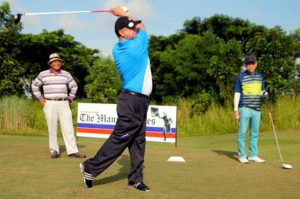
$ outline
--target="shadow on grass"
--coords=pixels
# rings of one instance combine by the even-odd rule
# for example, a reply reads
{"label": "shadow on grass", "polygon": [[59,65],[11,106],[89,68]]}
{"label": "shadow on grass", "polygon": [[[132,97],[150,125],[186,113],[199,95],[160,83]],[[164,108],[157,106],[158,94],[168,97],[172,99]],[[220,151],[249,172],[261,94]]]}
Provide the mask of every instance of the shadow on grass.
{"label": "shadow on grass", "polygon": [[[66,152],[66,148],[64,144],[60,145],[59,144],[59,149],[60,153],[62,153]],[[77,146],[80,153],[80,149],[86,147],[86,145],[81,145],[77,144]]]}
{"label": "shadow on grass", "polygon": [[233,151],[218,150],[211,150],[214,152],[218,154],[218,155],[222,155],[234,160],[237,160],[238,162],[238,156],[237,152]]}
{"label": "shadow on grass", "polygon": [[106,184],[117,181],[127,178],[127,173],[128,175],[130,165],[130,161],[129,156],[125,155],[122,155],[117,162],[122,167],[118,170],[120,171],[115,175],[107,177],[97,180],[96,179],[93,183],[93,185],[101,185]]}
{"label": "shadow on grass", "polygon": [[59,149],[60,153],[62,153],[66,152],[66,150],[65,145],[59,145]]}
{"label": "shadow on grass", "polygon": [[86,145],[78,144],[77,145],[78,149],[80,149],[86,147]]}

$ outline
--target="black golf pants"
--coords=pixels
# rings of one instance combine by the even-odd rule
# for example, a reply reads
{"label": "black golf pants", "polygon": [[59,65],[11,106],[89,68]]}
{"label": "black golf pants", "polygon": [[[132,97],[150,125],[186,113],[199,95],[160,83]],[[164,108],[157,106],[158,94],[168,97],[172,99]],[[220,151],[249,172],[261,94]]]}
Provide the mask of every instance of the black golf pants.
{"label": "black golf pants", "polygon": [[145,138],[146,122],[149,99],[147,97],[135,95],[129,93],[123,92],[118,96],[117,111],[118,117],[114,131],[111,135],[102,146],[93,158],[89,159],[84,162],[85,171],[92,174],[95,178],[97,176],[110,166],[122,153],[128,146],[130,156],[131,168],[128,175],[128,182],[135,183],[143,181],[143,168],[145,149]]}

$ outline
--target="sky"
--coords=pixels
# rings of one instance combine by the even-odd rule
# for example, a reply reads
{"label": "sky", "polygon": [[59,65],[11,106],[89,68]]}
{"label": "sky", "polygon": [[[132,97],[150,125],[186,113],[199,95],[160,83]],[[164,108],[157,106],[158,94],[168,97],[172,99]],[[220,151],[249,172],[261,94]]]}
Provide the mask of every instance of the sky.
{"label": "sky", "polygon": [[[130,14],[142,20],[147,30],[150,35],[157,35],[168,36],[183,28],[184,21],[197,17],[203,19],[208,18],[216,14],[223,14],[235,18],[237,17],[249,21],[258,25],[263,25],[269,28],[279,26],[288,33],[300,28],[300,0],[0,0],[1,4],[5,1],[10,2],[11,14],[38,12],[45,12],[93,10],[106,10],[119,5],[127,7]],[[22,16],[23,29],[21,33],[40,34],[43,30],[52,31],[60,29],[64,29],[65,34],[73,35],[75,40],[81,43],[87,47],[100,50],[103,56],[111,56],[111,50],[113,46],[117,41],[114,31],[114,24],[116,17],[109,13],[83,13],[79,14],[31,16]]]}

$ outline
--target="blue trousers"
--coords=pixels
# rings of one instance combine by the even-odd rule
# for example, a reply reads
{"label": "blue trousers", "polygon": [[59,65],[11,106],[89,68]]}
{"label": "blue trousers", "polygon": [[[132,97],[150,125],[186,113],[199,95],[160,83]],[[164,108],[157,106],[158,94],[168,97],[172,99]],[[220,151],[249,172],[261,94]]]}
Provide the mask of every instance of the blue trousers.
{"label": "blue trousers", "polygon": [[253,157],[258,156],[259,151],[258,149],[259,129],[261,116],[261,112],[249,108],[241,107],[243,108],[239,108],[240,118],[239,117],[238,134],[237,138],[238,152],[238,158],[242,158],[246,157],[245,149],[245,145],[246,135],[249,124],[250,124],[250,129],[249,150],[249,157]]}

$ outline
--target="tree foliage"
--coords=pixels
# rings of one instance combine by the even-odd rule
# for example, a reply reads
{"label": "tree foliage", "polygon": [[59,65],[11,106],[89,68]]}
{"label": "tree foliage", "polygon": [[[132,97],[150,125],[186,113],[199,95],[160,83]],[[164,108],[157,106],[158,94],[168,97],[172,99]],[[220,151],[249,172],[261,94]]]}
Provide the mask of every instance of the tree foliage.
{"label": "tree foliage", "polygon": [[258,57],[259,63],[259,69],[262,71],[266,78],[266,84],[268,87],[269,92],[275,96],[279,94],[284,93],[292,88],[292,82],[295,72],[295,61],[299,53],[294,43],[293,38],[285,33],[280,27],[275,27],[267,30],[262,34],[257,34],[248,41],[245,50],[246,52],[250,52]]}
{"label": "tree foliage", "polygon": [[185,21],[183,25],[183,29],[176,34],[169,37],[157,36],[150,37],[150,56],[153,70],[155,86],[154,95],[154,99],[159,102],[163,102],[167,96],[187,97],[200,96],[210,96],[213,102],[220,104],[232,104],[233,90],[236,76],[241,72],[244,55],[253,55],[257,57],[258,61],[258,71],[262,72],[266,78],[266,85],[273,97],[286,92],[293,88],[294,83],[293,79],[295,75],[295,60],[299,55],[299,31],[289,35],[279,27],[269,29],[263,26],[254,24],[247,20],[243,20],[238,18],[233,18],[223,15],[216,15],[209,18],[202,20],[198,17]]}
{"label": "tree foliage", "polygon": [[0,36],[0,67],[1,71],[0,82],[0,95],[24,95],[26,90],[30,93],[30,83],[40,72],[49,68],[47,63],[49,55],[54,52],[58,52],[61,56],[63,60],[63,65],[62,69],[66,70],[71,73],[78,85],[77,96],[82,97],[88,96],[92,101],[105,102],[112,102],[116,96],[117,92],[120,88],[120,81],[117,77],[117,73],[112,60],[110,57],[106,58],[101,57],[99,50],[87,48],[79,42],[75,41],[73,36],[65,34],[63,30],[59,30],[51,32],[45,30],[41,33],[36,35],[30,34],[19,34],[22,28],[22,24],[14,25],[14,17],[10,14],[9,3],[3,3],[0,8]]}
{"label": "tree foliage", "polygon": [[76,81],[78,85],[78,90],[77,95],[80,97],[85,97],[84,86],[86,83],[85,78],[88,74],[88,68],[93,65],[96,60],[100,58],[98,54],[99,52],[98,50],[94,50],[87,48],[80,43],[74,40],[72,36],[64,34],[64,30],[59,30],[51,32],[44,30],[42,33],[37,35],[27,34],[22,35],[21,42],[19,46],[22,52],[20,58],[26,71],[26,80],[27,78],[29,83],[40,71],[48,69],[50,67],[47,63],[49,58],[49,54],[54,52],[58,52],[62,57],[63,61],[63,65],[62,69],[66,70],[72,74]]}
{"label": "tree foliage", "polygon": [[[192,110],[196,114],[205,112],[211,103],[226,105],[232,105],[233,90],[236,76],[240,73],[243,65],[243,59],[245,55],[255,55],[258,60],[258,71],[262,72],[266,78],[266,85],[273,98],[279,95],[291,92],[299,93],[299,72],[300,64],[295,65],[296,58],[300,56],[300,28],[288,34],[279,27],[269,28],[238,18],[234,18],[224,15],[215,15],[205,19],[197,17],[185,21],[181,30],[169,36],[149,36],[149,53],[152,69],[154,86],[151,98],[158,103],[164,103],[168,102],[175,103],[178,98],[190,98],[194,99]],[[74,40],[73,36],[65,34],[63,30],[49,32],[45,30],[41,33],[36,35],[28,34],[21,34],[22,23],[17,25],[13,23],[14,17],[10,13],[9,4],[5,2],[0,5],[0,96],[7,95],[24,95],[24,88],[39,72],[48,68],[47,62],[49,54],[53,52],[60,52],[64,61],[63,68],[72,74],[79,86],[78,95],[82,97],[87,97],[94,102],[113,102],[121,86],[121,83],[112,59],[102,57],[98,50],[88,48]]]}
{"label": "tree foliage", "polygon": [[17,94],[21,94],[23,91],[23,83],[24,79],[20,78],[24,75],[25,72],[19,60],[19,56],[21,52],[18,47],[20,43],[20,26],[14,24],[14,19],[10,12],[10,8],[8,3],[4,2],[0,7],[0,72],[0,95],[8,95],[12,93]]}
{"label": "tree foliage", "polygon": [[121,87],[121,81],[118,74],[117,70],[111,58],[104,58],[106,59],[97,60],[93,66],[89,68],[89,74],[86,78],[87,83],[85,87],[85,90],[87,94],[87,96],[92,102],[105,103],[110,103],[115,102],[115,97],[116,99],[117,94]]}

